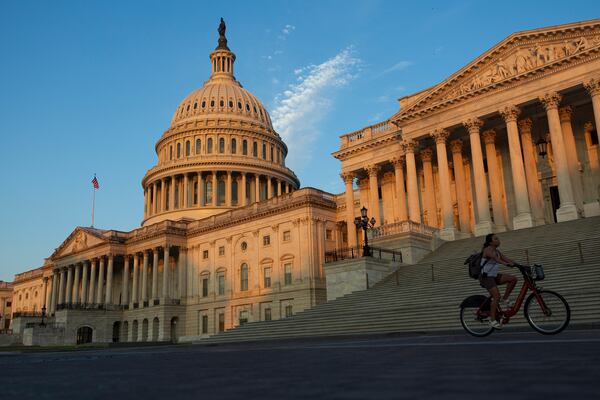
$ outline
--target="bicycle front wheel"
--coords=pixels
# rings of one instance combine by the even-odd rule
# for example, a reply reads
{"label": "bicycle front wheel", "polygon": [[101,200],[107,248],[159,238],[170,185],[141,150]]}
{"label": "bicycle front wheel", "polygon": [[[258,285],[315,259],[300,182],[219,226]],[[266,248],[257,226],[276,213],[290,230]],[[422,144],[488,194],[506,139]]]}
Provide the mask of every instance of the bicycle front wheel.
{"label": "bicycle front wheel", "polygon": [[477,337],[482,337],[490,335],[493,331],[493,328],[489,325],[489,321],[486,317],[485,319],[480,316],[478,312],[479,308],[478,306],[467,306],[469,305],[461,307],[460,312],[460,318],[461,324],[466,331],[470,334]]}
{"label": "bicycle front wheel", "polygon": [[539,333],[549,335],[558,333],[565,329],[568,325],[570,320],[570,307],[564,298],[558,293],[548,290],[540,290],[537,294],[533,293],[527,299],[524,306],[524,315],[531,327]]}

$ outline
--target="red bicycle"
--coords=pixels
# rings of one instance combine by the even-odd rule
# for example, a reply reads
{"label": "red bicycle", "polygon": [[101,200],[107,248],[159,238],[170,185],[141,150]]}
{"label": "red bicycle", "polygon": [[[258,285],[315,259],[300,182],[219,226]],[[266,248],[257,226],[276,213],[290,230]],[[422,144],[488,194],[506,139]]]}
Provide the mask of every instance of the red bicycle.
{"label": "red bicycle", "polygon": [[[524,283],[513,306],[507,310],[503,310],[498,306],[496,317],[503,325],[508,324],[511,318],[519,312],[521,306],[524,301],[524,315],[531,328],[542,334],[557,334],[568,326],[570,319],[570,308],[566,300],[558,293],[537,287],[536,282],[543,280],[545,276],[542,265],[526,266],[516,265],[523,277]],[[473,295],[463,300],[460,306],[460,320],[463,327],[469,334],[479,337],[487,336],[493,332],[494,328],[489,325],[491,296]],[[525,300],[528,291],[532,292]]]}

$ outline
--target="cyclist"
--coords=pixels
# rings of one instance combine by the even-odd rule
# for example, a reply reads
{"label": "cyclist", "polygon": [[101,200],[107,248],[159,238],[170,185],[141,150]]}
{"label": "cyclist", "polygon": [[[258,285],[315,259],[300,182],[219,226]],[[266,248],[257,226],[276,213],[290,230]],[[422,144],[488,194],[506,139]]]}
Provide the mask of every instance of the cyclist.
{"label": "cyclist", "polygon": [[[507,308],[511,306],[509,297],[517,282],[517,278],[509,274],[499,274],[499,264],[510,266],[517,264],[503,255],[498,249],[500,245],[500,241],[497,235],[491,233],[486,235],[485,242],[483,246],[483,254],[481,262],[482,268],[479,279],[480,285],[490,293],[492,299],[489,325],[496,329],[502,329],[502,325],[496,319],[496,312],[499,301],[502,308]],[[504,296],[500,300],[500,293],[497,286],[507,284]]]}

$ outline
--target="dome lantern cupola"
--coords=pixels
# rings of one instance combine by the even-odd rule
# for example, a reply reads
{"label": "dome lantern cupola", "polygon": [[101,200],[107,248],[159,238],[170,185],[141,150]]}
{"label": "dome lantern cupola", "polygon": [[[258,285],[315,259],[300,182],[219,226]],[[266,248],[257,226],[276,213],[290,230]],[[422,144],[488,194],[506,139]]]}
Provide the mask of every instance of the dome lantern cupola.
{"label": "dome lantern cupola", "polygon": [[210,80],[213,80],[222,78],[235,80],[233,73],[233,66],[236,58],[234,53],[230,51],[227,45],[227,40],[225,35],[226,27],[222,17],[218,30],[219,34],[218,45],[210,55],[211,64],[212,68]]}

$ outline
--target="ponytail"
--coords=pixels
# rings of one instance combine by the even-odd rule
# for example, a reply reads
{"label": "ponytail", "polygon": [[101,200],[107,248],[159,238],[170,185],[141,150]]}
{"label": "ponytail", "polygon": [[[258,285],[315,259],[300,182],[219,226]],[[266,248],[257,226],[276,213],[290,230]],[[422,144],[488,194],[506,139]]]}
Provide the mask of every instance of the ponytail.
{"label": "ponytail", "polygon": [[493,233],[490,233],[486,235],[484,245],[483,243],[483,247],[484,249],[490,245],[492,241],[492,239],[494,235]]}

